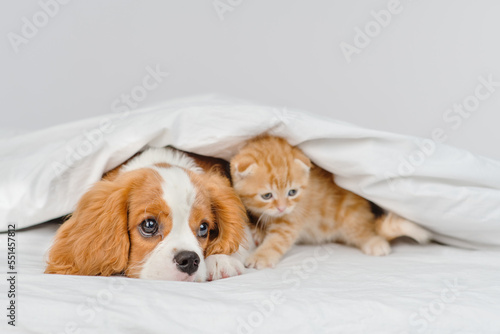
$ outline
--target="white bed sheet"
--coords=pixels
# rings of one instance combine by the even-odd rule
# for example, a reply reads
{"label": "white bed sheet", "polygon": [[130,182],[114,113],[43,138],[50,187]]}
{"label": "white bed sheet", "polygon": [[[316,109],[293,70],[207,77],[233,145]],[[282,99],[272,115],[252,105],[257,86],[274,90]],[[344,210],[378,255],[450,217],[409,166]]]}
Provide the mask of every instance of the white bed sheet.
{"label": "white bed sheet", "polygon": [[[56,224],[50,223],[17,233],[18,275],[17,324],[22,333],[307,333],[497,333],[500,328],[500,251],[468,250],[434,244],[423,246],[400,242],[395,245],[393,254],[386,257],[368,257],[355,248],[334,244],[323,246],[295,246],[276,268],[259,271],[252,270],[240,276],[209,283],[195,283],[154,281],[116,277],[86,277],[43,274],[44,264],[43,257],[57,228]],[[1,249],[6,249],[6,234],[0,234]],[[6,272],[5,261],[0,261],[1,272]],[[5,317],[1,325],[8,330]],[[2,291],[7,283],[1,279]]]}
{"label": "white bed sheet", "polygon": [[[264,131],[287,138],[291,143],[299,145],[314,162],[335,173],[339,184],[438,233],[441,241],[478,249],[473,250],[433,244],[422,246],[398,242],[390,256],[379,258],[366,256],[356,249],[334,244],[321,247],[295,246],[275,270],[251,271],[241,276],[210,283],[191,283],[137,280],[119,277],[91,277],[44,275],[44,255],[58,226],[52,223],[17,232],[18,274],[17,322],[22,332],[51,333],[324,333],[499,333],[500,324],[500,163],[437,143],[433,152],[410,175],[399,175],[396,170],[402,160],[427,142],[423,139],[375,131],[297,111],[266,107],[209,96],[199,99],[188,99],[126,114],[110,115],[63,125],[50,129],[0,140],[0,230],[6,230],[8,223],[16,223],[18,228],[30,226],[71,212],[82,193],[106,171],[114,167],[144,147],[173,145],[187,151],[229,159],[245,140]],[[111,122],[112,131],[103,131],[100,139],[87,147],[85,136],[102,126],[102,120]],[[65,163],[65,159],[78,149],[87,150],[85,155],[55,171],[52,163]],[[7,235],[0,233],[2,255],[6,249]],[[5,317],[1,323],[2,333],[9,331]],[[7,273],[6,260],[0,262],[0,271]],[[7,280],[0,280],[1,291],[7,291]],[[393,173],[388,183],[387,172]]]}

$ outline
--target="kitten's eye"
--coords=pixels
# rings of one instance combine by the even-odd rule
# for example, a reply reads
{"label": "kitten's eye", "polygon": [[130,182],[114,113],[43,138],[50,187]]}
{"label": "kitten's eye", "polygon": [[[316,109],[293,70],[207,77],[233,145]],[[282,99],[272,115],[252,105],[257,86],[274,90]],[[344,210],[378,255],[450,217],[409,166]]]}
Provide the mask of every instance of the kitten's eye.
{"label": "kitten's eye", "polygon": [[202,238],[206,238],[208,236],[209,226],[207,222],[203,221],[200,226],[197,232],[197,236]]}
{"label": "kitten's eye", "polygon": [[268,200],[272,198],[273,197],[272,193],[267,193],[260,196],[265,200]]}
{"label": "kitten's eye", "polygon": [[292,197],[296,195],[298,191],[297,189],[291,189],[290,191],[289,189],[288,196]]}
{"label": "kitten's eye", "polygon": [[151,237],[155,235],[158,231],[158,224],[156,220],[151,218],[145,219],[147,220],[142,221],[140,225],[139,226],[139,230],[141,234],[145,237]]}

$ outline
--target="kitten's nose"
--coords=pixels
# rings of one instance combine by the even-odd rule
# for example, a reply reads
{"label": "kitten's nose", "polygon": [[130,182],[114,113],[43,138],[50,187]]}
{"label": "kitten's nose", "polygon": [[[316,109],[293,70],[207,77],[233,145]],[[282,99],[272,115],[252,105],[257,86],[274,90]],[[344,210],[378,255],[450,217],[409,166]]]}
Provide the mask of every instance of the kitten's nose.
{"label": "kitten's nose", "polygon": [[278,207],[277,208],[280,213],[282,213],[286,210],[286,206],[280,206]]}

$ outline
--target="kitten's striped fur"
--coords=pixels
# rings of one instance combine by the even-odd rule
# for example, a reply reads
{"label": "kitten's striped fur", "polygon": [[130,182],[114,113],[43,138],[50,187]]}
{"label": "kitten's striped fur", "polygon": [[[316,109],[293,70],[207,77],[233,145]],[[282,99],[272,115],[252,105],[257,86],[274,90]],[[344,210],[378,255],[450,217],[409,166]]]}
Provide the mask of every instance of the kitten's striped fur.
{"label": "kitten's striped fur", "polygon": [[[245,261],[247,266],[259,269],[276,265],[287,250],[295,243],[321,243],[338,241],[358,247],[365,253],[371,255],[387,255],[390,251],[389,240],[402,236],[408,236],[423,244],[430,239],[430,233],[413,223],[392,213],[384,214],[380,217],[373,215],[369,201],[336,185],[332,174],[311,163],[309,159],[297,148],[290,145],[284,139],[265,135],[251,140],[231,161],[231,172],[234,187],[252,217],[253,224],[251,226],[254,238],[258,246],[255,252]],[[271,192],[271,198],[266,199],[261,196],[268,197]],[[298,190],[295,195],[292,190]]]}

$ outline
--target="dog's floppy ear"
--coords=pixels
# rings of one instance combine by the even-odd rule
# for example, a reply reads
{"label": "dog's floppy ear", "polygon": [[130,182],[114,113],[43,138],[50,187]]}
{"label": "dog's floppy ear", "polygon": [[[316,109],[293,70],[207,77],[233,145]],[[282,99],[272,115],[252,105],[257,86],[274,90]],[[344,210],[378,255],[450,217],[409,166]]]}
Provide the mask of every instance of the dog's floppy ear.
{"label": "dog's floppy ear", "polygon": [[216,218],[217,229],[216,236],[211,239],[204,256],[215,254],[231,254],[237,251],[240,245],[244,240],[244,230],[248,220],[245,208],[239,198],[230,185],[229,180],[216,173],[207,175],[208,179],[206,183],[209,191],[213,210]]}
{"label": "dog's floppy ear", "polygon": [[126,184],[128,177],[119,177],[113,181],[99,181],[82,197],[70,219],[59,228],[53,245],[49,251],[48,264],[45,273],[56,274],[91,275],[109,276],[123,272],[127,267],[130,244],[128,233],[127,210],[127,203],[129,188]]}

